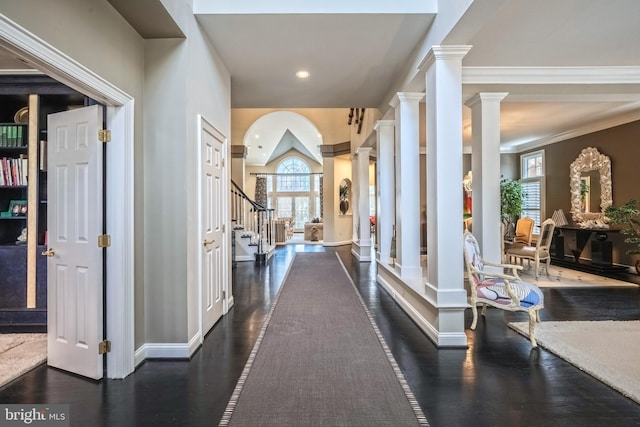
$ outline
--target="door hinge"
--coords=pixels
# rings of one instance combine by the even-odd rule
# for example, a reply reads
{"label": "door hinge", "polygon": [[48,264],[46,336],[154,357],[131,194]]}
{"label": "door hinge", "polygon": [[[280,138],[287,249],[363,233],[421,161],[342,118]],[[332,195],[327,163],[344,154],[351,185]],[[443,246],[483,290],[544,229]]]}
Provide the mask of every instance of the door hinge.
{"label": "door hinge", "polygon": [[98,238],[98,247],[101,248],[106,248],[111,246],[111,236],[106,234],[104,235],[99,235]]}
{"label": "door hinge", "polygon": [[112,141],[111,140],[111,131],[106,129],[102,129],[98,130],[98,140],[104,143]]}
{"label": "door hinge", "polygon": [[226,298],[226,291],[223,290],[222,293],[222,299],[225,300]]}
{"label": "door hinge", "polygon": [[225,158],[222,158],[221,161],[221,166],[224,167],[225,167]]}
{"label": "door hinge", "polygon": [[222,224],[222,231],[224,234],[225,230],[225,224]]}
{"label": "door hinge", "polygon": [[111,343],[109,340],[105,340],[101,342],[100,342],[98,346],[99,353],[100,355],[108,353],[111,351]]}

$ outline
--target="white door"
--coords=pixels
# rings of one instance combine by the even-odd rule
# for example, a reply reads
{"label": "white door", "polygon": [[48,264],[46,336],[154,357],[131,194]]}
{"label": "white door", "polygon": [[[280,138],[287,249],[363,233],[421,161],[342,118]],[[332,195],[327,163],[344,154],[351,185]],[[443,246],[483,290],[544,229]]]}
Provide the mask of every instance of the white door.
{"label": "white door", "polygon": [[103,249],[98,248],[97,238],[102,232],[102,169],[102,148],[98,138],[98,131],[102,126],[102,107],[96,105],[89,107],[48,115],[48,203],[47,216],[48,238],[48,365],[95,379],[103,377],[103,356],[99,355],[98,345],[103,335]]}
{"label": "white door", "polygon": [[205,335],[222,315],[223,311],[224,256],[223,225],[224,218],[223,213],[224,202],[222,199],[228,195],[223,192],[224,187],[223,176],[223,137],[212,127],[202,119],[201,142],[201,165],[202,193],[201,198],[202,208],[202,292],[201,296],[202,312],[202,335]]}

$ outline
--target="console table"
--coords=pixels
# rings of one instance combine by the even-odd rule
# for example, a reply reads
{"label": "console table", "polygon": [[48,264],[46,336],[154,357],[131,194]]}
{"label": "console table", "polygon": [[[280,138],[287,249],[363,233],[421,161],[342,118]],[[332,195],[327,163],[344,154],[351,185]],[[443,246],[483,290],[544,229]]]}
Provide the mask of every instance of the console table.
{"label": "console table", "polygon": [[[598,273],[618,273],[628,270],[625,266],[612,265],[612,253],[613,245],[609,238],[609,234],[620,232],[615,229],[591,228],[583,228],[575,226],[560,226],[555,229],[560,232],[554,235],[553,242],[552,261],[559,265],[563,265],[571,268]],[[564,252],[564,241],[565,233],[574,233],[576,238],[576,246],[570,249],[573,256],[567,257]],[[585,260],[581,260],[581,255],[589,241],[591,248],[591,261]]]}

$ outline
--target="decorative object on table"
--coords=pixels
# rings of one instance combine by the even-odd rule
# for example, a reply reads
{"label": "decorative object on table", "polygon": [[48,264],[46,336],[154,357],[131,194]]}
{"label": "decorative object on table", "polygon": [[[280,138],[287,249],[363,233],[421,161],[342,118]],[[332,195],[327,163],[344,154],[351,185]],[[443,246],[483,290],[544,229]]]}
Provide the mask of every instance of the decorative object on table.
{"label": "decorative object on table", "polygon": [[501,216],[502,220],[505,224],[506,235],[504,237],[509,240],[513,239],[515,232],[515,221],[521,214],[525,195],[523,190],[522,183],[518,180],[502,179],[500,185],[501,209]]}
{"label": "decorative object on table", "polygon": [[[605,213],[606,209],[613,204],[612,195],[611,162],[609,157],[600,153],[596,148],[590,147],[582,150],[579,156],[570,166],[571,215],[574,221],[582,228],[608,228],[609,219]],[[584,199],[589,195],[599,191],[600,197],[600,212],[589,212],[587,208],[596,203],[586,203]],[[584,183],[588,177],[588,191],[585,195],[585,185]]]}
{"label": "decorative object on table", "polygon": [[[623,241],[636,247],[625,252],[630,255],[636,255],[640,254],[640,208],[637,200],[631,200],[620,206],[609,205],[604,212],[612,224],[623,225],[626,227],[619,232],[627,237]],[[640,259],[636,259],[635,266],[636,271],[640,276]]]}
{"label": "decorative object on table", "polygon": [[564,226],[568,224],[568,222],[564,213],[562,209],[558,209],[553,212],[552,218],[554,221],[556,225],[556,227],[560,227]]}

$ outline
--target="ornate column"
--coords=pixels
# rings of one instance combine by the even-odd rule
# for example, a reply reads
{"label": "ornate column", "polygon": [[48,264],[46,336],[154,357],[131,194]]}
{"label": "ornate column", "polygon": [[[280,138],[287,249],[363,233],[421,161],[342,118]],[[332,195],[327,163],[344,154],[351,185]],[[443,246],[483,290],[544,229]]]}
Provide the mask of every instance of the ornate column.
{"label": "ornate column", "polygon": [[500,231],[500,103],[509,93],[478,93],[465,104],[472,109],[472,165],[473,177],[472,186],[473,202],[472,206],[473,228],[473,234],[477,239],[484,258],[493,262],[501,262],[502,237]]}
{"label": "ornate column", "polygon": [[356,230],[352,246],[352,254],[361,262],[367,262],[371,261],[371,239],[369,214],[370,210],[369,191],[369,161],[371,148],[367,147],[361,147],[356,150],[354,162],[357,166],[353,171],[354,183],[354,189],[356,194],[357,212],[354,209],[354,227]]}
{"label": "ornate column", "polygon": [[394,152],[395,120],[378,120],[374,126],[376,133],[377,171],[377,219],[376,219],[378,234],[376,237],[378,250],[376,255],[379,262],[389,264],[389,258],[393,228],[395,224],[395,185]]}
{"label": "ornate column", "polygon": [[466,345],[466,336],[464,332],[464,313],[467,297],[464,286],[463,240],[462,151],[462,60],[471,46],[433,46],[419,68],[426,70],[427,120],[427,214],[428,280],[425,287],[426,298],[435,306],[437,312],[431,326],[437,331],[438,345]]}
{"label": "ornate column", "polygon": [[397,258],[396,265],[402,279],[420,278],[422,273],[420,262],[420,201],[419,192],[420,186],[419,153],[419,103],[425,96],[421,93],[397,93],[390,103],[395,110],[395,126],[396,183],[396,246]]}

